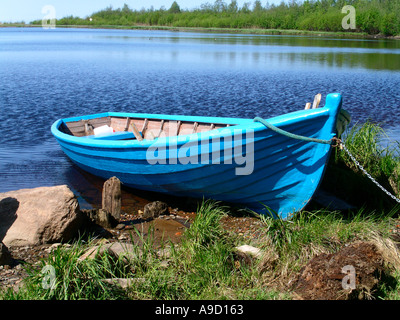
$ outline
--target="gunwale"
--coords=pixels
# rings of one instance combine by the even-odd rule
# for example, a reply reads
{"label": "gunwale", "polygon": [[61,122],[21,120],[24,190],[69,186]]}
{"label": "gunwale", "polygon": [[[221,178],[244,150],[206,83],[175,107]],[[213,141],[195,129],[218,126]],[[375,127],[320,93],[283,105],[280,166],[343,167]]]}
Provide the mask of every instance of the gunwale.
{"label": "gunwale", "polygon": [[[251,119],[241,118],[215,117],[172,115],[156,114],[134,113],[108,112],[60,119],[52,124],[51,131],[56,137],[64,142],[86,146],[109,148],[125,148],[128,146],[145,148],[151,146],[162,145],[166,143],[181,145],[185,143],[189,140],[208,139],[214,136],[218,136],[222,137],[230,135],[230,130],[244,130],[249,129],[256,131],[266,130],[261,123],[255,122]],[[160,137],[153,140],[144,139],[140,141],[138,140],[105,140],[85,139],[63,132],[60,128],[62,124],[105,117],[134,118],[192,122],[213,123],[231,125],[227,127],[216,128],[212,130],[193,133],[184,135]],[[322,116],[326,115],[330,112],[329,108],[316,108],[318,109],[300,110],[267,119],[272,125],[285,127],[289,126],[296,122],[301,122],[309,117]]]}

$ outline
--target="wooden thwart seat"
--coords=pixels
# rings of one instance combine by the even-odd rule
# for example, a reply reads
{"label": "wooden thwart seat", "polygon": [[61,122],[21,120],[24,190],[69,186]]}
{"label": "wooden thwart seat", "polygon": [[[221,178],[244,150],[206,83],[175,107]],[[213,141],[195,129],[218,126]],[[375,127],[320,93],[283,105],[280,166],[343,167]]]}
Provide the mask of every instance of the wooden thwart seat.
{"label": "wooden thwart seat", "polygon": [[143,137],[136,126],[134,122],[131,123],[131,124],[133,131],[134,136],[135,136],[138,141],[142,141],[143,139]]}
{"label": "wooden thwart seat", "polygon": [[134,132],[122,131],[120,132],[115,132],[97,135],[93,135],[87,136],[87,138],[99,140],[119,140],[134,139],[135,137],[133,133]]}

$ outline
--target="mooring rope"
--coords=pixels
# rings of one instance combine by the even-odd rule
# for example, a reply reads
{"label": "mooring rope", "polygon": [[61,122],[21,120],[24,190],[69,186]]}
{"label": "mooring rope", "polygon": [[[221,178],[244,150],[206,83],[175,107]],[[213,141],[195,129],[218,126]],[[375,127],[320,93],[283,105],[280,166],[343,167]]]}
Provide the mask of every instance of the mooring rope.
{"label": "mooring rope", "polygon": [[254,121],[262,123],[263,125],[277,133],[294,139],[310,142],[313,142],[325,144],[329,144],[335,147],[339,146],[340,148],[345,150],[345,151],[360,170],[377,186],[386,194],[391,198],[400,204],[400,199],[391,193],[376,181],[363,167],[355,158],[350,152],[343,142],[339,138],[335,137],[329,140],[318,139],[299,135],[294,134],[279,128],[271,124],[265,120],[259,117],[255,117]]}
{"label": "mooring rope", "polygon": [[279,128],[275,126],[263,119],[259,117],[255,117],[254,120],[255,122],[259,122],[263,124],[263,125],[277,133],[288,137],[291,138],[308,142],[312,142],[331,145],[335,147],[338,145],[338,139],[335,137],[329,140],[326,140],[309,137],[299,135],[291,133],[285,130]]}

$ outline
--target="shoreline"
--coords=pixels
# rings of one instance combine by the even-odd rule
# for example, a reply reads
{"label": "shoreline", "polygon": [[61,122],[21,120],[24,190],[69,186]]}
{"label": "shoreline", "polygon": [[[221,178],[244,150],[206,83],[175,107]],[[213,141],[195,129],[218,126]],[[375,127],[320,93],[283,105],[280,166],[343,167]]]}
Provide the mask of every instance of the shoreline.
{"label": "shoreline", "polygon": [[[366,33],[356,32],[339,32],[317,31],[286,29],[270,29],[248,28],[212,28],[190,27],[157,26],[143,25],[134,25],[130,26],[122,25],[56,25],[56,28],[71,28],[94,29],[104,29],[127,30],[158,30],[163,31],[186,32],[218,33],[237,34],[260,35],[276,35],[299,36],[335,37],[346,39],[359,39],[394,40],[400,40],[400,35],[394,36],[385,36],[381,34],[371,35]],[[15,23],[17,24],[1,24],[0,28],[9,28],[13,27],[22,28],[41,28],[41,25],[21,24]]]}

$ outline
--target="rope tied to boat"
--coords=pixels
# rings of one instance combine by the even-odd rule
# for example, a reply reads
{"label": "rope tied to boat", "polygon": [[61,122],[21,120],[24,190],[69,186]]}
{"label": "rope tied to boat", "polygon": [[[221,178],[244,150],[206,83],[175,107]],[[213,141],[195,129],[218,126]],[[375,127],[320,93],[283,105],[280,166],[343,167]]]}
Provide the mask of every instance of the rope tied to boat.
{"label": "rope tied to boat", "polygon": [[309,142],[313,142],[332,145],[330,146],[335,147],[339,147],[340,149],[345,151],[360,170],[379,188],[387,195],[394,200],[400,204],[400,199],[391,193],[375,180],[364,168],[356,159],[351,153],[342,141],[342,140],[337,137],[333,137],[331,140],[326,140],[309,137],[294,134],[279,128],[271,124],[265,120],[259,117],[255,117],[254,121],[262,123],[263,125],[277,133],[295,139]]}
{"label": "rope tied to boat", "polygon": [[331,138],[333,139],[327,140],[321,139],[303,136],[291,133],[287,131],[277,127],[266,121],[266,120],[259,117],[255,117],[254,120],[255,122],[259,122],[261,123],[268,128],[277,133],[288,137],[291,138],[308,142],[312,142],[324,144],[328,144],[334,147],[340,146],[341,140],[336,137]]}

